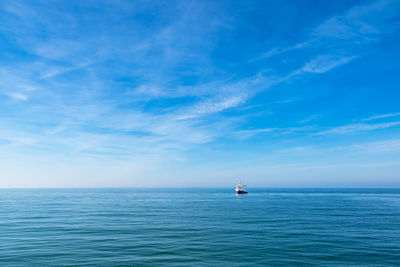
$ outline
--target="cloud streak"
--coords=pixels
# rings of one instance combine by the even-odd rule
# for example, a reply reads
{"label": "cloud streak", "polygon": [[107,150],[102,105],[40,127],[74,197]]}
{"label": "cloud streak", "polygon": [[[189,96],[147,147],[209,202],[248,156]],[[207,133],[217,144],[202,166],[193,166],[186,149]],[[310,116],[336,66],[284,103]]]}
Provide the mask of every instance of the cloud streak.
{"label": "cloud streak", "polygon": [[304,72],[315,73],[319,73],[319,74],[327,72],[335,68],[348,63],[358,57],[356,56],[348,56],[328,55],[320,55],[305,64],[301,70]]}
{"label": "cloud streak", "polygon": [[368,118],[363,119],[360,121],[370,121],[375,120],[388,118],[400,116],[400,112],[396,112],[394,113],[390,113],[378,115],[372,116]]}
{"label": "cloud streak", "polygon": [[383,129],[393,127],[400,125],[400,122],[396,121],[397,122],[376,123],[374,124],[358,123],[341,126],[327,130],[316,133],[316,135],[329,135],[334,134],[339,135],[348,134],[366,131],[370,131],[379,129]]}

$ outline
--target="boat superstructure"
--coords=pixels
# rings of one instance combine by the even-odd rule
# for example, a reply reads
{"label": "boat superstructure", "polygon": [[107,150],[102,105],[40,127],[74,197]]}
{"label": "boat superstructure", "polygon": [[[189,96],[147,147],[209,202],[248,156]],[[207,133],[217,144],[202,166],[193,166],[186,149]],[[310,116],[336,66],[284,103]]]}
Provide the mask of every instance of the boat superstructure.
{"label": "boat superstructure", "polygon": [[238,186],[237,184],[235,190],[237,194],[245,194],[249,193],[243,188],[247,185],[242,185],[240,180],[239,178]]}

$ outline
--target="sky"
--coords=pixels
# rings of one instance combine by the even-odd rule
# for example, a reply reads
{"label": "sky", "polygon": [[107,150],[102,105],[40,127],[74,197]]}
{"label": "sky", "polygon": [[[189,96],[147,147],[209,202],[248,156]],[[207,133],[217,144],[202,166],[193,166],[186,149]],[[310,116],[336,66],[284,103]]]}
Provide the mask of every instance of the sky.
{"label": "sky", "polygon": [[123,1],[2,0],[0,4],[0,187],[234,187],[239,177],[250,187],[400,187],[400,2],[396,0],[358,1],[268,1],[264,0],[232,1]]}

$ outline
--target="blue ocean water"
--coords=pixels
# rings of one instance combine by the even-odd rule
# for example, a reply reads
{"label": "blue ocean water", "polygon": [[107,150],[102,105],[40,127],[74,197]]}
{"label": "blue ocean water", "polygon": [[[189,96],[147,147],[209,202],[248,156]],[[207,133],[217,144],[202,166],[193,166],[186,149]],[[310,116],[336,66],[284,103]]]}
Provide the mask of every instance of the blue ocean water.
{"label": "blue ocean water", "polygon": [[391,266],[400,265],[400,189],[253,189],[249,188],[250,194],[238,196],[230,189],[0,189],[0,265],[20,266],[83,265],[121,266],[126,265],[147,266],[243,266],[256,265],[377,266]]}

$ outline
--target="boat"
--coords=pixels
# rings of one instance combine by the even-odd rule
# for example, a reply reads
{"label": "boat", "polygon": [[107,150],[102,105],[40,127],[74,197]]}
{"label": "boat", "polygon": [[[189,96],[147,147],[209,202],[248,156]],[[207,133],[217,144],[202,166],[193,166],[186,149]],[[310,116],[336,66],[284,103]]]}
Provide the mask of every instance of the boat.
{"label": "boat", "polygon": [[239,180],[238,186],[237,184],[235,190],[237,194],[245,194],[249,193],[243,188],[247,185],[242,185],[240,179]]}

